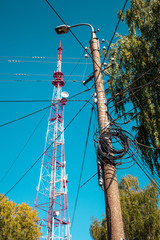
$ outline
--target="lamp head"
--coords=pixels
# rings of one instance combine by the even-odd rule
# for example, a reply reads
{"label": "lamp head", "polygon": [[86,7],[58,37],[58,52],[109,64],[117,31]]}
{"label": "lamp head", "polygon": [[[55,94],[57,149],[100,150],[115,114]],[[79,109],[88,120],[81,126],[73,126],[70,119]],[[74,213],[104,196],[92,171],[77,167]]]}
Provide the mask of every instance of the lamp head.
{"label": "lamp head", "polygon": [[68,32],[70,27],[66,25],[59,25],[61,26],[57,26],[55,29],[56,33],[60,35],[61,34],[69,33]]}

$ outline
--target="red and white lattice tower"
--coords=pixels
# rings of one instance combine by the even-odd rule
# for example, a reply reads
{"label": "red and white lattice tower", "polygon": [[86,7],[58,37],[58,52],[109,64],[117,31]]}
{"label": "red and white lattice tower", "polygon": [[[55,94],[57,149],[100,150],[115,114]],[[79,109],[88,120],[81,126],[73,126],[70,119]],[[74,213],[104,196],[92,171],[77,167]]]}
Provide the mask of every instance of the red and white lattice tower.
{"label": "red and white lattice tower", "polygon": [[68,179],[67,181],[66,166],[64,147],[64,107],[68,101],[65,97],[65,92],[62,93],[62,88],[65,84],[64,79],[64,75],[61,71],[62,48],[60,43],[58,50],[58,54],[57,71],[53,75],[54,79],[52,83],[54,87],[53,95],[48,123],[48,126],[46,136],[45,146],[40,175],[35,203],[35,208],[39,212],[40,224],[43,234],[42,239],[51,240],[71,240],[70,230],[70,226],[68,212],[67,189]]}

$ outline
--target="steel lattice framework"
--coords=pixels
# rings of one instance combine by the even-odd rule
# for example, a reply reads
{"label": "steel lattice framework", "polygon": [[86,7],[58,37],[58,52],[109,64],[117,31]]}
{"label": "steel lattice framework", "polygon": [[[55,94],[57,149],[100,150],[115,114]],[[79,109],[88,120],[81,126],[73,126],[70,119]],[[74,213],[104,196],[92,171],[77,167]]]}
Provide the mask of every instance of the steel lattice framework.
{"label": "steel lattice framework", "polygon": [[61,71],[61,61],[62,53],[61,42],[58,50],[58,54],[57,71],[53,75],[54,79],[52,82],[54,88],[47,130],[46,136],[45,147],[42,162],[39,181],[37,189],[37,193],[35,203],[35,208],[38,210],[40,219],[40,225],[42,228],[43,234],[42,239],[51,240],[71,240],[70,230],[70,226],[68,212],[67,189],[68,179],[67,181],[66,166],[64,147],[64,107],[67,103],[67,99],[63,96],[62,98],[62,88],[65,84],[63,79],[64,75]]}

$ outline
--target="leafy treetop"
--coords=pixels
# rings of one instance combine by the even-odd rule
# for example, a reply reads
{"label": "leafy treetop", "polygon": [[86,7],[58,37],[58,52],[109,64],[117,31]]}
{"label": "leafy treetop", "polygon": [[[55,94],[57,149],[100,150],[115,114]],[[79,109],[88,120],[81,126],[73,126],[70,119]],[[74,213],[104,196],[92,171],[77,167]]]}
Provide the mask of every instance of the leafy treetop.
{"label": "leafy treetop", "polygon": [[[111,80],[109,83],[109,87],[107,91],[111,94],[115,106],[115,110],[118,115],[128,117],[136,120],[135,126],[133,128],[136,132],[136,138],[139,143],[156,148],[154,149],[150,149],[140,145],[142,156],[144,160],[148,165],[152,172],[160,176],[160,73],[160,26],[160,0],[131,0],[130,8],[127,9],[126,13],[122,16],[120,10],[117,16],[121,17],[123,22],[127,24],[128,28],[128,34],[124,36],[118,35],[118,39],[115,44],[111,44],[111,49],[108,54],[107,58],[115,57],[115,64],[114,68],[110,68],[104,73],[111,75]],[[127,113],[128,109],[129,103],[130,105],[131,112]]]}

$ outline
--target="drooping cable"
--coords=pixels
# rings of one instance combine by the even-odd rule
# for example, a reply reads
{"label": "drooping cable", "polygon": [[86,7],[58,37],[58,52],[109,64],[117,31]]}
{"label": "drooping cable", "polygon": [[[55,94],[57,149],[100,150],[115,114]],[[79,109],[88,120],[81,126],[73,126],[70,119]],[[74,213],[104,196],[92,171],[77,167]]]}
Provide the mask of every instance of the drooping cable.
{"label": "drooping cable", "polygon": [[78,66],[84,54],[84,52],[81,57],[79,59],[77,63],[74,67],[70,73],[70,74],[67,79],[67,82],[70,78],[70,76],[74,76],[72,74]]}
{"label": "drooping cable", "polygon": [[6,123],[0,125],[0,127],[2,127],[10,124],[23,119],[33,115],[42,111],[50,107],[52,105],[50,105],[46,107],[31,113],[16,119]]}
{"label": "drooping cable", "polygon": [[[23,103],[26,102],[31,102],[29,103],[36,102],[50,102],[53,100],[0,100],[0,103],[9,103],[14,102],[12,103],[19,102]],[[71,96],[66,100],[69,101],[85,101],[87,102],[88,100],[79,99],[75,100],[71,99],[83,93],[87,92],[93,88],[93,86],[89,88],[75,94]]]}
{"label": "drooping cable", "polygon": [[98,174],[98,172],[96,173],[90,177],[87,181],[86,181],[79,187],[81,188],[85,185]]}
{"label": "drooping cable", "polygon": [[[33,60],[0,60],[0,62],[4,62],[15,63],[44,63],[51,64],[55,64],[58,62],[46,61],[39,61],[35,60],[37,61]],[[78,63],[76,62],[63,62],[63,64],[76,64]],[[80,65],[86,64],[85,62],[80,62],[77,64],[82,64]],[[91,63],[86,63],[89,65],[93,64]]]}
{"label": "drooping cable", "polygon": [[76,210],[78,201],[79,193],[81,182],[82,175],[84,166],[85,159],[87,148],[89,136],[91,124],[93,112],[93,106],[91,110],[91,115],[90,117],[88,129],[87,134],[85,146],[83,158],[82,163],[80,175],[79,180],[77,191],[75,203],[73,213],[71,225],[71,231],[72,229],[75,217]]}
{"label": "drooping cable", "polygon": [[[155,82],[160,80],[160,78],[155,78],[155,79],[151,81],[146,84],[142,85],[138,87],[132,88],[129,86],[131,94],[130,92],[129,95],[126,97],[117,102],[112,106],[109,108],[111,108],[117,105],[122,102],[126,101],[126,100],[130,99],[130,97],[135,95],[141,91],[142,90],[149,85],[154,84],[152,83],[156,83]],[[108,99],[113,101],[113,99],[116,99],[114,98],[119,97],[119,95],[118,95],[113,98]],[[137,91],[134,91],[135,90]]]}
{"label": "drooping cable", "polygon": [[157,148],[149,146],[146,145],[138,142],[138,145],[140,145],[144,147],[156,150],[160,150],[160,148]]}
{"label": "drooping cable", "polygon": [[[0,73],[0,75],[6,76],[10,75],[8,76],[28,76],[26,77],[31,76],[38,76],[49,77],[53,77],[53,75],[47,74],[37,74],[23,73]],[[83,75],[73,75],[72,74],[73,72],[75,70],[72,70],[70,74],[71,75],[66,75],[65,73],[65,77],[70,77],[72,75],[72,78],[73,77],[83,77]],[[82,58],[79,58],[79,62],[81,59]],[[74,69],[76,67],[75,65]],[[88,75],[84,76],[87,77],[87,76]]]}
{"label": "drooping cable", "polygon": [[[112,161],[110,162],[117,160],[117,159],[121,159],[127,152],[129,148],[129,141],[128,137],[124,134],[123,135],[122,130],[118,131],[118,129],[116,130],[111,131],[111,129],[108,131],[104,131],[99,135],[99,139],[97,143],[98,153],[103,157],[103,161]],[[119,150],[120,149],[116,149],[112,147],[114,146],[110,144],[112,143],[108,140],[111,140],[112,138],[116,139],[118,138],[121,143],[122,146],[123,144],[123,148]]]}
{"label": "drooping cable", "polygon": [[[34,103],[45,102],[49,102],[53,101],[54,103],[54,101],[50,99],[51,100],[0,100],[0,103]],[[66,101],[68,102],[77,102],[75,101],[80,102],[86,102],[89,100],[83,99],[74,99],[70,100],[70,99]]]}
{"label": "drooping cable", "polygon": [[150,73],[150,71],[154,68],[151,68],[142,74],[137,78],[129,84],[128,85],[128,86],[119,92],[109,98],[108,101],[109,101],[118,96],[121,95],[127,91],[132,85],[138,81],[144,76],[149,73]]}
{"label": "drooping cable", "polygon": [[[132,141],[131,140],[130,144],[132,148],[129,148],[129,149],[128,153],[131,158],[135,164],[136,163],[138,166],[142,166],[140,167],[141,169],[145,174],[148,178],[153,184],[158,191],[160,191],[160,187],[159,180],[158,176],[155,174],[151,173],[150,168],[149,170],[147,166],[144,162],[142,163],[140,158],[139,160],[140,155],[139,154],[135,155],[135,154],[138,150],[138,143],[136,140],[136,144]],[[110,120],[111,120],[114,125],[115,123],[117,127],[118,125],[113,119],[109,113]],[[118,166],[118,169],[125,169],[129,167],[121,168],[119,167],[121,166]],[[122,145],[121,141],[120,143],[119,141],[120,145]],[[129,166],[130,168],[133,164],[130,166]],[[153,178],[154,180],[154,181],[152,180]]]}
{"label": "drooping cable", "polygon": [[[41,82],[46,83],[50,82],[51,84],[52,80],[40,80],[34,79],[36,80],[32,79],[31,80],[27,79],[9,79],[5,80],[7,79],[3,80],[5,79],[0,79],[0,82],[10,82],[23,83],[27,83],[25,82],[30,83],[43,83]],[[67,80],[64,82],[68,83],[72,82],[77,83],[82,83],[83,81],[82,80],[70,79],[71,80]]]}
{"label": "drooping cable", "polygon": [[[73,36],[85,51],[91,58],[92,60],[99,68],[101,71],[101,68],[98,64],[93,58],[92,56],[83,45],[81,42],[73,32],[70,28],[69,30]],[[50,7],[55,13],[58,17],[64,24],[64,25],[68,26],[67,25],[65,22],[58,13],[55,9],[49,2],[50,1],[46,0],[47,3]]]}
{"label": "drooping cable", "polygon": [[[128,150],[131,152],[130,155],[135,162],[137,163],[137,162],[141,163],[142,166],[150,177],[152,179],[153,177],[156,182],[157,186],[159,185],[159,176],[153,169],[153,171],[152,173],[150,169],[147,164],[146,162],[145,164],[145,161],[142,162],[143,157],[144,156],[140,155],[140,151],[139,153],[136,157],[134,153],[137,150],[138,146],[138,145],[144,147],[145,147],[151,150],[152,149],[159,151],[160,151],[160,149],[158,148],[156,148],[142,144],[136,141],[136,144],[133,144],[133,142],[130,143],[132,147],[133,148]],[[120,125],[116,123],[116,120],[112,118],[110,112],[109,114],[111,118],[111,121],[115,123],[118,125]],[[121,167],[120,169],[126,169],[126,167],[124,168]],[[130,131],[127,126],[125,127],[127,128],[129,132]],[[130,165],[129,167],[131,167]]]}
{"label": "drooping cable", "polygon": [[108,46],[106,53],[104,54],[104,58],[102,64],[102,66],[104,62],[106,57],[107,57],[108,52],[114,37],[116,33],[118,27],[121,20],[121,18],[123,14],[125,8],[128,1],[129,0],[126,0],[123,7],[122,11],[119,17],[119,19],[116,26],[113,34]]}
{"label": "drooping cable", "polygon": [[48,111],[48,108],[47,110],[38,123],[34,129],[24,145],[23,146],[17,156],[14,160],[10,165],[9,167],[4,174],[0,179],[0,183],[2,183],[4,179],[5,179],[12,168],[14,166],[16,162],[19,158],[30,141],[34,134],[38,128],[40,124],[44,118]]}
{"label": "drooping cable", "polygon": [[30,171],[39,161],[42,158],[46,151],[48,151],[50,148],[54,143],[61,135],[71,124],[76,118],[80,113],[86,106],[88,104],[92,97],[90,97],[88,101],[83,105],[75,115],[66,126],[63,131],[63,132],[60,133],[55,140],[55,141],[52,142],[45,151],[45,152],[42,153],[38,158],[29,168],[16,183],[3,195],[1,199],[2,199],[10,192],[15,188],[18,183],[22,181],[22,180]]}
{"label": "drooping cable", "polygon": [[75,97],[79,95],[92,89],[94,87],[90,87],[90,88],[84,90],[80,92],[75,94],[67,99],[71,100],[70,99]]}
{"label": "drooping cable", "polygon": [[[57,57],[53,57],[41,56],[0,56],[0,58],[25,58],[40,59],[57,59]],[[63,57],[63,59],[78,59],[80,58],[74,57]],[[83,59],[85,59],[84,57]]]}

